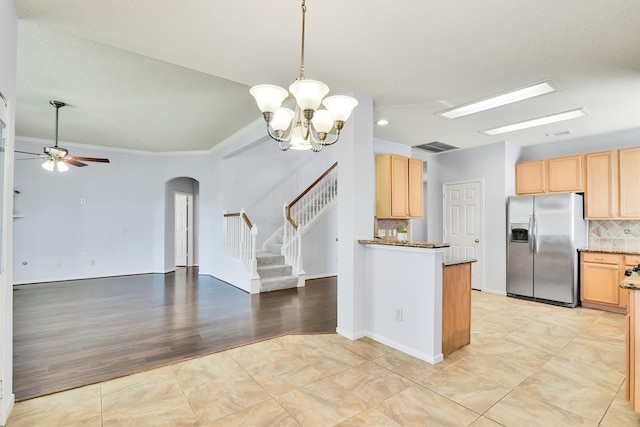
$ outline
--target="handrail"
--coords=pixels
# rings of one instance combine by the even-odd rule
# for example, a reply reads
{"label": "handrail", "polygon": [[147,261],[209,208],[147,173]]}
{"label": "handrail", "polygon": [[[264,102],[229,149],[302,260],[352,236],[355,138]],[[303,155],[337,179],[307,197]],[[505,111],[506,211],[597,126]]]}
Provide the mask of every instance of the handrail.
{"label": "handrail", "polygon": [[320,182],[334,169],[338,166],[338,162],[336,162],[330,167],[318,178],[301,193],[291,202],[287,205],[286,210],[286,217],[287,221],[291,224],[294,229],[298,230],[298,225],[295,221],[291,216],[291,208],[316,186]]}
{"label": "handrail", "polygon": [[253,228],[253,224],[252,223],[246,214],[247,213],[242,212],[238,212],[236,213],[226,213],[222,215],[225,217],[233,217],[242,216],[243,219],[247,225],[250,229]]}
{"label": "handrail", "polygon": [[243,208],[240,212],[230,213],[223,211],[223,253],[227,256],[238,258],[243,262],[249,273],[252,281],[258,277],[257,270],[256,245],[257,228],[250,220]]}
{"label": "handrail", "polygon": [[317,179],[290,203],[283,206],[283,212],[284,224],[282,228],[282,240],[281,253],[285,258],[286,263],[292,265],[293,274],[299,276],[304,275],[302,249],[302,237],[311,226],[318,221],[324,212],[337,202],[337,162],[331,166]]}

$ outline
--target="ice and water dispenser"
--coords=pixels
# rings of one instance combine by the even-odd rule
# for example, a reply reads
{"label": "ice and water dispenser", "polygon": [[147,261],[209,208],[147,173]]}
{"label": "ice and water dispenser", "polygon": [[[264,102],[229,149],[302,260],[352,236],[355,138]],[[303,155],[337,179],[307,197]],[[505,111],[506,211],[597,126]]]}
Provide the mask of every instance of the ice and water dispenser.
{"label": "ice and water dispenser", "polygon": [[529,223],[513,223],[509,226],[511,226],[511,242],[520,242],[525,243],[529,241]]}

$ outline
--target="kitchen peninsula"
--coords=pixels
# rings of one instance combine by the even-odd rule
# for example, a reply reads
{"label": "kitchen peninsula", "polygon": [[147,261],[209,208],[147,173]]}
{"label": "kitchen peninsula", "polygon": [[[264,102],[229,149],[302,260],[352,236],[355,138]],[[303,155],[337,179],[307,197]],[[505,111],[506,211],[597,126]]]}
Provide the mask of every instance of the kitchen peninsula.
{"label": "kitchen peninsula", "polygon": [[[443,337],[443,312],[449,312],[452,307],[443,306],[443,270],[451,266],[463,269],[465,264],[470,266],[473,259],[452,259],[445,257],[444,250],[450,244],[431,242],[386,240],[358,240],[359,243],[366,246],[366,268],[368,327],[367,335],[373,339],[398,350],[433,364],[443,361],[443,341],[450,341],[447,337]],[[470,316],[456,316],[446,316],[445,324],[451,319],[467,318],[467,325],[461,328],[457,325],[445,329],[447,334],[461,335],[468,334],[470,330]],[[465,288],[468,297],[453,302],[449,298],[448,303],[470,309],[470,268],[468,268]],[[450,344],[447,352],[453,351]]]}

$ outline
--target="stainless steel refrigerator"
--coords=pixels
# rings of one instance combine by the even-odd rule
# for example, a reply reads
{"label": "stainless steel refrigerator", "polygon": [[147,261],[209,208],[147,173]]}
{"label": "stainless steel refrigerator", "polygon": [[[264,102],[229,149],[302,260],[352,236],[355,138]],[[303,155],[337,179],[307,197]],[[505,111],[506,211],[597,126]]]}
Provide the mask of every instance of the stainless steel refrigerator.
{"label": "stainless steel refrigerator", "polygon": [[588,225],[583,216],[583,198],[581,194],[570,193],[550,195],[508,197],[507,232],[507,296],[522,298],[571,307],[577,306],[579,302],[578,259],[578,249],[587,246],[588,232]]}

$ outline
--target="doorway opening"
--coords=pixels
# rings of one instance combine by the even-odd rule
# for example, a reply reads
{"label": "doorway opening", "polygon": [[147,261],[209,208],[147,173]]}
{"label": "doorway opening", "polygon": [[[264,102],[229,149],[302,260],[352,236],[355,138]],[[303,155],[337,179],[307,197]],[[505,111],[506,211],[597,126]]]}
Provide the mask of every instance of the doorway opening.
{"label": "doorway opening", "polygon": [[179,267],[198,267],[198,231],[199,191],[199,181],[189,177],[178,177],[167,181],[165,191],[165,272],[175,271]]}

